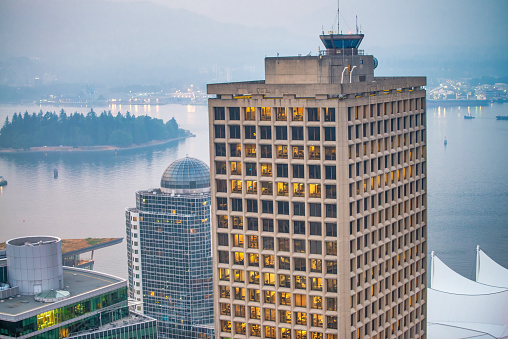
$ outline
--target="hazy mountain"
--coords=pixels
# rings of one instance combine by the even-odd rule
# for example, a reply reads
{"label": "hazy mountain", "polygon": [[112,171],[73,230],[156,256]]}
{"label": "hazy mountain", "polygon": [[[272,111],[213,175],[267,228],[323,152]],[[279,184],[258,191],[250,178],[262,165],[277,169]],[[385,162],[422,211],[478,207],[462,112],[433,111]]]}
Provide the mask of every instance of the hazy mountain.
{"label": "hazy mountain", "polygon": [[[294,55],[300,53],[295,46],[317,46],[317,39],[302,44],[302,36],[292,36],[280,29],[258,29],[237,25],[219,23],[183,10],[170,9],[150,2],[120,2],[61,0],[42,1],[34,0],[1,0],[0,5],[0,59],[4,64],[2,76],[14,76],[10,71],[15,66],[17,73],[48,73],[57,77],[62,81],[77,82],[89,81],[105,83],[109,85],[131,83],[153,83],[175,81],[203,76],[212,81],[221,68],[228,67],[233,79],[239,80],[243,77],[256,78],[262,77],[263,59],[265,55],[287,54]],[[299,51],[306,54],[310,51]]]}
{"label": "hazy mountain", "polygon": [[[147,1],[132,2],[93,0],[0,0],[0,84],[75,83],[87,82],[112,86],[135,84],[176,84],[198,82],[254,80],[264,78],[264,56],[309,54],[315,55],[320,44],[317,32],[310,32],[306,35],[280,28],[223,23],[180,9],[173,9]],[[366,23],[366,37],[362,46],[368,54],[373,54],[381,61],[376,75],[426,75],[432,77],[452,76],[459,77],[487,75],[506,75],[508,61],[505,37],[508,33],[501,30],[495,34],[481,35],[468,28],[464,35],[450,22],[445,21],[448,14],[435,7],[422,9],[422,15],[416,16],[415,26],[393,29],[396,16],[384,24],[373,20]],[[471,21],[471,9],[463,14],[459,11],[452,14]],[[477,17],[483,23],[488,22],[488,17],[479,10]],[[491,5],[482,7],[486,14],[495,11]],[[444,27],[440,36],[438,25]],[[368,9],[382,11],[382,7]],[[280,13],[287,16],[291,13]]]}

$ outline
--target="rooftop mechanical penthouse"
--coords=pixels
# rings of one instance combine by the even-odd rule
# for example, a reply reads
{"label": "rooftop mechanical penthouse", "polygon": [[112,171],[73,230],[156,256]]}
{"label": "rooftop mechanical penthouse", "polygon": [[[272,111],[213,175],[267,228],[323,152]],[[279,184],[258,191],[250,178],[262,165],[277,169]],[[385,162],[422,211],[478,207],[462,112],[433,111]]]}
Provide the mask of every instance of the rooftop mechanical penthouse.
{"label": "rooftop mechanical penthouse", "polygon": [[374,77],[377,60],[358,49],[364,34],[332,34],[320,36],[326,49],[315,56],[291,57],[270,57],[265,59],[265,81],[215,84],[208,85],[208,93],[216,95],[209,102],[214,282],[216,338],[310,338],[314,339],[359,338],[424,338],[426,326],[426,132],[425,77]]}

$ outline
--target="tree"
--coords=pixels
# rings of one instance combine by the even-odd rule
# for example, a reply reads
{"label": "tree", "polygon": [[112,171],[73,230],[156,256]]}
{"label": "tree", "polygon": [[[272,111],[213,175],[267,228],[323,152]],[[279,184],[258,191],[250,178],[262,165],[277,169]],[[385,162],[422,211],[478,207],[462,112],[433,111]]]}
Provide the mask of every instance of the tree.
{"label": "tree", "polygon": [[119,147],[126,147],[132,144],[133,139],[131,134],[125,131],[116,129],[112,132],[109,139],[110,144]]}

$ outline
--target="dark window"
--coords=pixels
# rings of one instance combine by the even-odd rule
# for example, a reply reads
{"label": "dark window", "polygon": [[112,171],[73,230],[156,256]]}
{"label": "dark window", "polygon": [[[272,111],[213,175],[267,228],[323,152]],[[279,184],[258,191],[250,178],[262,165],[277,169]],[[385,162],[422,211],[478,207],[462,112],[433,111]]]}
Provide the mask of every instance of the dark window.
{"label": "dark window", "polygon": [[336,199],[337,197],[336,186],[334,185],[325,185],[326,193],[326,198],[329,199]]}
{"label": "dark window", "polygon": [[336,139],[336,131],[335,127],[325,127],[325,141],[335,141]]}
{"label": "dark window", "polygon": [[248,230],[257,231],[258,229],[258,219],[256,218],[247,218],[247,220]]}
{"label": "dark window", "polygon": [[336,167],[334,166],[325,166],[325,171],[326,179],[332,179],[332,180],[336,179]]}
{"label": "dark window", "polygon": [[336,237],[337,235],[337,224],[335,223],[326,223],[326,236],[332,236]]}
{"label": "dark window", "polygon": [[309,179],[320,179],[321,177],[320,172],[321,166],[319,165],[308,165],[309,175]]}
{"label": "dark window", "polygon": [[230,138],[235,138],[239,139],[241,138],[240,125],[229,125],[230,134]]}
{"label": "dark window", "polygon": [[326,217],[336,218],[337,216],[337,205],[335,204],[327,204],[325,205],[326,213]]}
{"label": "dark window", "polygon": [[309,245],[310,253],[313,254],[322,254],[322,242],[320,241],[309,241]]}
{"label": "dark window", "polygon": [[228,234],[220,233],[218,233],[218,245],[221,246],[228,246]]}
{"label": "dark window", "polygon": [[261,158],[272,158],[272,145],[261,145]]}
{"label": "dark window", "polygon": [[312,216],[320,217],[321,215],[321,204],[319,203],[310,203],[309,206],[309,215]]}
{"label": "dark window", "polygon": [[223,263],[228,264],[229,262],[229,252],[225,251],[218,251],[219,253],[219,263]]}
{"label": "dark window", "polygon": [[226,165],[226,163],[222,161],[217,161],[215,162],[216,166],[216,174],[227,174]]}
{"label": "dark window", "polygon": [[286,178],[288,177],[288,165],[286,164],[277,164],[277,177],[281,177]]}
{"label": "dark window", "polygon": [[290,258],[288,257],[279,257],[279,269],[288,270],[290,270]]}
{"label": "dark window", "polygon": [[294,226],[294,234],[305,234],[305,222],[303,221],[295,221],[293,222]]}
{"label": "dark window", "polygon": [[289,220],[278,220],[278,232],[281,233],[289,233]]}
{"label": "dark window", "polygon": [[304,140],[303,129],[303,127],[291,127],[292,131],[292,140]]}
{"label": "dark window", "polygon": [[293,178],[304,178],[304,165],[292,165],[293,167]]}
{"label": "dark window", "polygon": [[220,210],[227,210],[227,198],[217,197],[217,209]]}
{"label": "dark window", "polygon": [[232,211],[241,211],[243,210],[242,205],[242,199],[233,198],[231,199]]}
{"label": "dark window", "polygon": [[327,122],[335,122],[335,108],[325,108],[324,121]]}
{"label": "dark window", "polygon": [[216,179],[216,191],[219,192],[227,192],[227,182],[226,180]]}
{"label": "dark window", "polygon": [[262,219],[263,227],[263,232],[273,232],[274,230],[274,224],[273,219]]}
{"label": "dark window", "polygon": [[257,170],[256,163],[245,163],[246,171],[246,176],[257,176]]}
{"label": "dark window", "polygon": [[229,119],[232,120],[240,120],[240,111],[239,107],[230,107],[229,110]]}
{"label": "dark window", "polygon": [[245,128],[245,138],[248,139],[256,139],[256,126],[244,126]]}
{"label": "dark window", "polygon": [[320,139],[320,128],[318,127],[308,127],[308,140],[313,141],[319,141]]}
{"label": "dark window", "polygon": [[308,121],[319,121],[319,112],[317,108],[309,108],[307,109],[308,115]]}
{"label": "dark window", "polygon": [[322,234],[322,226],[320,222],[310,222],[310,235],[316,235],[321,236]]}
{"label": "dark window", "polygon": [[216,156],[226,156],[226,148],[225,143],[215,143],[215,146]]}
{"label": "dark window", "polygon": [[325,160],[336,160],[336,151],[335,147],[325,147]]}
{"label": "dark window", "polygon": [[326,261],[327,271],[328,274],[337,274],[337,262],[335,261]]}
{"label": "dark window", "polygon": [[295,271],[301,271],[305,272],[306,270],[306,259],[304,258],[294,258],[295,267]]}
{"label": "dark window", "polygon": [[280,214],[289,215],[289,202],[285,201],[279,201],[277,202],[278,206],[278,214]]}
{"label": "dark window", "polygon": [[270,201],[262,200],[262,213],[266,213],[273,214],[273,201]]}
{"label": "dark window", "polygon": [[223,107],[214,107],[214,114],[215,120],[225,120],[225,108]]}
{"label": "dark window", "polygon": [[225,138],[225,126],[223,125],[214,125],[215,134],[215,138]]}
{"label": "dark window", "polygon": [[278,250],[281,251],[289,252],[290,250],[290,239],[286,238],[278,238]]}
{"label": "dark window", "polygon": [[287,127],[285,126],[276,126],[276,140],[287,140]]}
{"label": "dark window", "polygon": [[295,239],[293,240],[294,246],[294,252],[299,253],[304,253],[306,250],[306,245],[305,247],[306,241],[304,240],[299,239]]}
{"label": "dark window", "polygon": [[274,238],[272,237],[262,237],[263,241],[263,249],[266,250],[274,250]]}
{"label": "dark window", "polygon": [[233,157],[241,157],[241,144],[232,143],[234,144],[230,144],[230,156]]}
{"label": "dark window", "polygon": [[271,135],[271,127],[269,126],[260,126],[260,138],[262,139],[266,139],[271,140],[272,136]]}
{"label": "dark window", "polygon": [[247,207],[247,212],[252,212],[257,213],[258,211],[258,201],[256,200],[246,199]]}
{"label": "dark window", "polygon": [[294,211],[294,215],[303,216],[305,216],[305,203],[301,202],[294,202],[293,205]]}

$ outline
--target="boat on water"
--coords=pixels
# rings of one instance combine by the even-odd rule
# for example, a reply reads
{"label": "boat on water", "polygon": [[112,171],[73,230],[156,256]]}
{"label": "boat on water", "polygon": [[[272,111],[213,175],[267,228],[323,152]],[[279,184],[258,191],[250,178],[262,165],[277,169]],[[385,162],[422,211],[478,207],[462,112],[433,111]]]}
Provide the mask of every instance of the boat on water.
{"label": "boat on water", "polygon": [[5,180],[1,175],[0,178],[0,186],[6,186],[7,184],[7,180]]}
{"label": "boat on water", "polygon": [[508,115],[500,115],[495,117],[497,118],[495,119],[500,120],[508,120]]}
{"label": "boat on water", "polygon": [[464,119],[472,119],[476,118],[469,113],[468,115],[464,115]]}
{"label": "boat on water", "polygon": [[54,179],[57,179],[58,177],[58,170],[56,169],[54,169]]}
{"label": "boat on water", "polygon": [[444,143],[445,147],[446,146],[448,142],[445,136]]}

